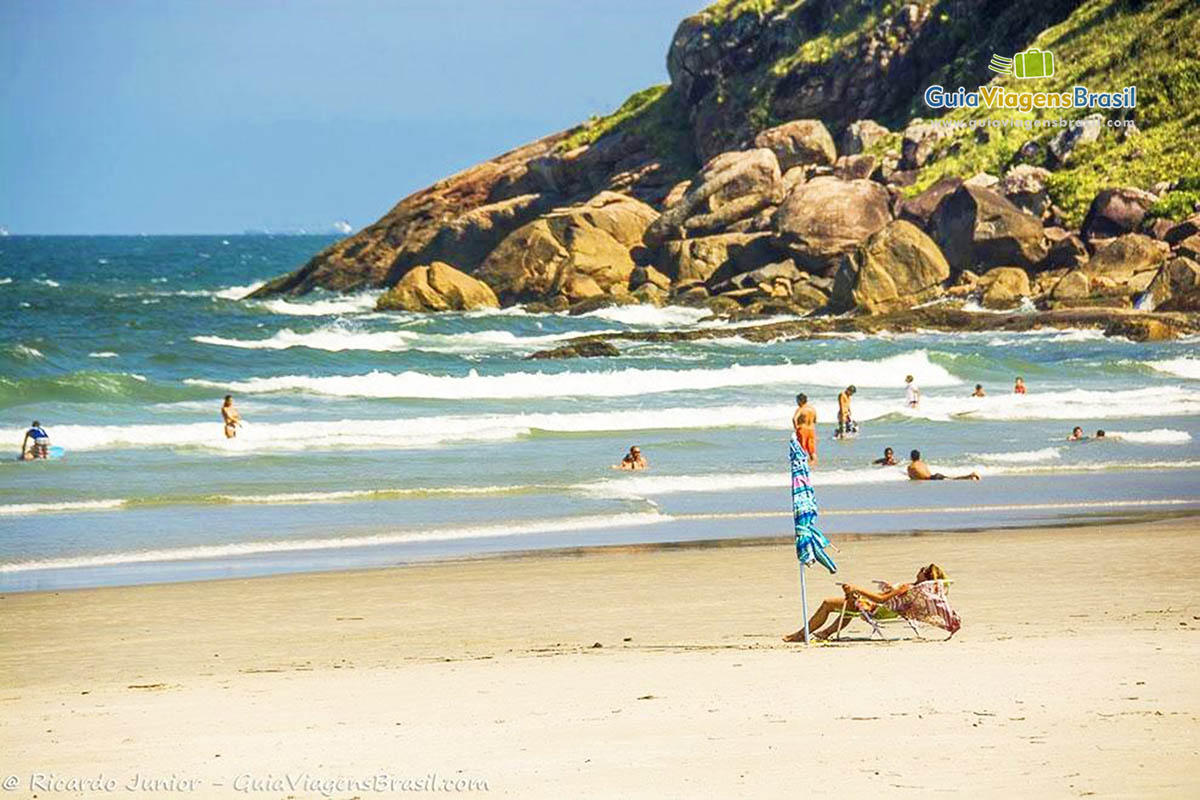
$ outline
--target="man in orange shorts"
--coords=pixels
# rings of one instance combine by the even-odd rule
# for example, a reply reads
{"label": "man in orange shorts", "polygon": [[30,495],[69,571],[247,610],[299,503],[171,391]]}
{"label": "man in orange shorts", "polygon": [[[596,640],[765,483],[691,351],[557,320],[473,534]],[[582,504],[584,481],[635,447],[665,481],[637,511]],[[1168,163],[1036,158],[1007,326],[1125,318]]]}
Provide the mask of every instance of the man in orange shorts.
{"label": "man in orange shorts", "polygon": [[814,407],[809,404],[806,394],[800,394],[796,396],[797,407],[793,415],[792,422],[798,442],[807,454],[811,466],[815,466],[817,462],[816,439],[815,425],[817,421],[817,415]]}

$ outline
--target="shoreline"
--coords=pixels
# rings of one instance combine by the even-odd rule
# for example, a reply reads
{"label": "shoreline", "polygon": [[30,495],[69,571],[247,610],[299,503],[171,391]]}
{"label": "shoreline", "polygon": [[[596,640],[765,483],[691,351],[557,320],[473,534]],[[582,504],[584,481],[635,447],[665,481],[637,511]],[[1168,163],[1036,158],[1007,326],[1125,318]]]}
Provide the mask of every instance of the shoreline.
{"label": "shoreline", "polygon": [[[345,552],[341,550],[283,550],[246,554],[242,561],[201,557],[162,561],[137,561],[66,567],[51,567],[6,573],[10,576],[39,574],[93,576],[93,582],[73,585],[60,576],[62,583],[42,588],[0,587],[0,596],[84,591],[104,589],[266,579],[274,577],[325,575],[354,575],[443,564],[475,563],[503,559],[579,557],[610,552],[637,552],[754,546],[792,542],[792,534],[750,533],[730,536],[703,536],[696,538],[651,538],[641,542],[631,541],[532,545],[510,549],[480,549],[457,553],[432,551],[421,554],[393,555],[388,544],[366,545],[358,549],[379,550],[371,557],[358,556],[357,563],[333,563],[326,565],[314,560],[308,566],[298,567],[279,562],[272,568],[257,567],[255,558],[286,557],[301,559],[307,554]],[[854,541],[884,537],[940,536],[1081,527],[1096,527],[1120,523],[1129,524],[1200,517],[1200,501],[1181,498],[1166,499],[1039,503],[1007,505],[939,506],[822,511],[822,516],[874,519],[907,515],[911,518],[898,527],[829,532],[838,541]],[[708,528],[723,522],[749,524],[791,520],[790,511],[744,511],[667,514],[659,525],[669,526],[705,524]],[[1027,517],[1015,517],[1007,524],[993,520],[975,525],[952,524],[946,527],[918,526],[915,522],[944,514],[952,518],[979,511],[1023,512]],[[119,578],[100,579],[106,572],[141,568],[156,567],[155,576],[146,578],[129,573],[121,583]],[[1057,512],[1057,519],[1042,518],[1034,524],[1027,515],[1041,511]],[[199,570],[201,577],[174,577]],[[220,574],[250,570],[244,575]]]}
{"label": "shoreline", "polygon": [[[788,538],[598,548],[459,560],[389,569],[7,595],[0,598],[3,636],[0,732],[11,774],[145,776],[199,781],[203,797],[247,796],[230,785],[235,776],[300,773],[331,780],[340,775],[435,773],[484,779],[498,796],[559,797],[566,793],[639,797],[772,794],[792,778],[797,758],[835,779],[813,794],[912,788],[951,791],[971,784],[982,797],[1009,796],[1018,789],[1052,795],[1184,796],[1200,789],[1200,760],[1193,743],[1200,716],[1200,688],[1192,678],[1200,634],[1200,527],[1192,515],[1176,519],[964,533],[839,537],[839,575],[809,570],[809,609],[839,581],[902,580],[930,560],[946,568],[964,628],[949,641],[935,629],[918,641],[902,626],[884,624],[889,641],[869,640],[862,622],[847,629],[842,642],[807,646],[781,642],[799,623],[796,560]],[[883,743],[912,740],[920,759]],[[284,798],[288,792],[264,790],[251,796]]]}

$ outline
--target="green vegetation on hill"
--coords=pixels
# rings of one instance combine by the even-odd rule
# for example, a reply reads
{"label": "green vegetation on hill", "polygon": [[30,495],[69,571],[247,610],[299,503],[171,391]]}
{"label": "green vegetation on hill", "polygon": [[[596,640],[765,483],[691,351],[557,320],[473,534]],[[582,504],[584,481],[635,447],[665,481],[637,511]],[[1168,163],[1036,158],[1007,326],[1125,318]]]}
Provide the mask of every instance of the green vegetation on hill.
{"label": "green vegetation on hill", "polygon": [[[1026,82],[1010,76],[997,77],[993,84],[1014,90],[1065,91],[1078,84],[1095,91],[1116,91],[1130,85],[1137,86],[1137,108],[1132,110],[1114,109],[1108,112],[1108,119],[1122,119],[1126,114],[1136,121],[1138,132],[1122,140],[1116,128],[1105,128],[1097,142],[1077,148],[1065,165],[1056,170],[1050,180],[1050,195],[1074,226],[1079,224],[1098,190],[1112,186],[1150,187],[1157,182],[1176,180],[1200,172],[1200,137],[1195,133],[1200,120],[1200,59],[1195,58],[1196,32],[1200,30],[1200,5],[1193,0],[1165,0],[1161,2],[1108,2],[1093,0],[1084,4],[1063,22],[1044,31],[1031,46],[1055,53],[1055,76]],[[1033,140],[1043,154],[1049,142],[1061,129],[988,128],[987,142],[979,141],[972,130],[962,130],[938,144],[938,160],[925,170],[909,192],[919,192],[944,175],[968,176],[981,171],[999,175],[1018,161],[1021,145]],[[1046,109],[1024,112],[980,109],[959,109],[946,116],[953,120],[1079,118],[1100,110]],[[1192,210],[1182,198],[1172,198],[1155,212],[1176,219]]]}
{"label": "green vegetation on hill", "polygon": [[[1194,56],[1200,21],[1200,4],[1193,0],[1057,0],[993,3],[982,0],[917,0],[912,4],[928,15],[902,73],[879,97],[877,120],[899,131],[913,118],[938,116],[921,102],[924,88],[934,83],[971,90],[985,81],[1012,90],[1065,91],[1078,84],[1096,91],[1115,91],[1132,84],[1138,87],[1138,107],[1131,112],[1110,110],[1110,120],[1129,114],[1139,131],[1125,138],[1117,128],[1105,128],[1098,142],[1077,147],[1066,165],[1058,165],[1049,183],[1052,196],[1072,224],[1079,224],[1095,192],[1107,186],[1128,185],[1149,188],[1156,182],[1200,175],[1200,60]],[[766,32],[742,68],[721,75],[712,86],[712,96],[730,123],[753,132],[787,120],[782,112],[808,78],[852,69],[865,43],[894,47],[890,24],[906,5],[898,0],[721,0],[700,13],[716,40],[730,26],[760,24]],[[667,86],[655,86],[632,95],[619,109],[582,127],[564,141],[563,150],[589,144],[614,131],[629,131],[647,140],[658,154],[680,167],[695,161],[690,108]],[[937,146],[935,160],[907,191],[915,194],[945,175],[967,176],[983,171],[1000,175],[1019,161],[1022,146],[1031,141],[1038,145],[1030,163],[1044,163],[1049,142],[1061,128],[987,128],[987,137],[968,129],[956,131]],[[1051,50],[1055,56],[1055,76],[1044,80],[1026,81],[985,71],[992,53],[1009,56],[1013,47]],[[951,120],[1083,118],[1089,111],[960,109],[945,115]],[[1192,210],[1183,191],[1157,206],[1153,214],[1175,218]],[[825,119],[836,134],[840,121]]]}
{"label": "green vegetation on hill", "polygon": [[687,124],[686,112],[667,84],[653,86],[635,93],[625,100],[620,107],[608,115],[593,118],[573,132],[559,144],[560,151],[568,151],[584,145],[590,145],[604,136],[617,131],[637,136],[647,142],[653,152],[673,167],[695,168],[695,158],[691,143],[691,134]]}

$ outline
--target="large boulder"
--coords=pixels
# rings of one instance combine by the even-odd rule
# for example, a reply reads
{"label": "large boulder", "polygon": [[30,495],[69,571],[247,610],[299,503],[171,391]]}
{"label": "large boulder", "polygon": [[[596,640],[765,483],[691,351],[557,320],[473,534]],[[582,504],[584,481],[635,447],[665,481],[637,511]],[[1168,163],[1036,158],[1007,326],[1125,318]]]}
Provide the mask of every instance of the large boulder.
{"label": "large boulder", "polygon": [[1033,268],[1047,256],[1048,249],[1040,220],[1022,211],[998,193],[986,188],[964,184],[941,200],[930,221],[934,237],[953,269],[986,270],[996,266],[1016,266],[1026,269]]}
{"label": "large boulder", "polygon": [[657,218],[645,233],[646,244],[653,246],[665,241],[719,232],[736,221],[747,218],[766,207],[778,203],[782,194],[782,177],[778,161],[771,149],[760,148],[752,150],[722,153],[708,162],[692,181],[688,189],[678,201]]}
{"label": "large boulder", "polygon": [[765,265],[749,271],[738,273],[726,279],[720,279],[720,272],[716,273],[709,282],[710,291],[715,294],[747,289],[759,289],[768,295],[773,291],[762,287],[773,287],[783,283],[787,284],[787,293],[790,294],[791,285],[802,280],[805,276],[790,259]]}
{"label": "large boulder", "polygon": [[1049,251],[1042,265],[1048,269],[1056,269],[1065,268],[1071,270],[1078,269],[1087,263],[1089,256],[1087,249],[1080,237],[1063,229],[1050,227],[1043,230],[1050,244]]}
{"label": "large boulder", "polygon": [[982,290],[981,302],[985,307],[995,309],[1007,309],[1015,307],[1026,297],[1032,293],[1028,276],[1025,270],[1015,267],[997,267],[986,272],[979,279],[977,287]]}
{"label": "large boulder", "polygon": [[855,121],[848,126],[842,134],[840,151],[845,155],[857,155],[865,152],[872,148],[875,144],[888,138],[891,133],[887,128],[872,120],[868,119]]}
{"label": "large boulder", "polygon": [[898,217],[911,222],[924,230],[929,231],[929,222],[938,205],[944,197],[958,189],[964,182],[958,177],[943,177],[918,194],[899,203]]}
{"label": "large boulder", "polygon": [[1105,119],[1102,114],[1096,113],[1088,116],[1060,132],[1049,142],[1049,149],[1054,158],[1059,165],[1065,165],[1070,159],[1072,154],[1078,147],[1095,142],[1103,131]]}
{"label": "large boulder", "polygon": [[1137,274],[1155,270],[1170,256],[1170,250],[1167,245],[1142,234],[1128,233],[1103,242],[1097,248],[1086,266],[1086,270],[1093,275],[1109,277],[1120,282],[1128,282]]}
{"label": "large boulder", "polygon": [[824,124],[820,120],[807,119],[791,121],[775,127],[764,130],[754,138],[754,147],[770,149],[776,156],[780,169],[784,171],[792,167],[807,164],[832,165],[837,157],[836,149],[832,138]]}
{"label": "large boulder", "polygon": [[1019,164],[1008,171],[999,184],[999,190],[1008,200],[1022,210],[1040,219],[1050,207],[1050,200],[1047,188],[1047,182],[1051,174],[1049,170],[1044,168],[1025,164]]}
{"label": "large boulder", "polygon": [[709,282],[719,270],[722,274],[717,280],[723,280],[736,274],[752,270],[780,259],[780,252],[774,245],[770,233],[729,233],[691,239],[670,241],[658,249],[655,265],[657,270],[668,277],[676,286]]}
{"label": "large boulder", "polygon": [[860,246],[843,258],[833,289],[832,305],[835,309],[844,310],[854,307],[865,313],[874,314],[903,309],[934,299],[942,294],[943,286],[950,276],[950,266],[935,243],[912,223],[897,219],[872,235]]}
{"label": "large boulder", "polygon": [[402,245],[390,268],[385,283],[393,286],[414,266],[443,262],[469,273],[475,270],[489,253],[510,233],[553,207],[552,196],[543,194],[525,194],[501,201],[480,206],[451,219],[438,228],[431,239],[418,247]]}
{"label": "large boulder", "polygon": [[1098,193],[1090,205],[1081,229],[1084,239],[1090,241],[1119,236],[1126,233],[1137,231],[1143,220],[1146,212],[1157,200],[1156,196],[1138,189],[1125,187],[1104,189]]}
{"label": "large boulder", "polygon": [[878,164],[875,156],[864,154],[844,156],[838,158],[834,165],[833,172],[834,176],[843,180],[868,179],[876,169]]}
{"label": "large boulder", "polygon": [[442,262],[435,262],[428,266],[419,266],[408,271],[400,281],[379,298],[376,308],[381,311],[392,310],[419,312],[444,311],[465,311],[483,308],[495,308],[499,306],[498,298],[488,285]]}
{"label": "large boulder", "polygon": [[612,192],[602,192],[584,204],[557,209],[518,229],[505,238],[487,257],[474,275],[491,286],[504,304],[543,300],[559,295],[580,297],[591,293],[586,277],[604,292],[611,292],[615,287],[626,288],[635,266],[630,251],[639,246],[645,229],[657,215],[651,207],[630,197]]}
{"label": "large boulder", "polygon": [[899,166],[901,170],[917,170],[929,163],[932,158],[936,144],[948,135],[948,129],[936,124],[914,121],[904,131],[901,149],[901,160]]}
{"label": "large boulder", "polygon": [[866,180],[843,181],[833,177],[818,177],[797,187],[787,196],[775,215],[774,225],[779,243],[790,251],[801,266],[814,271],[824,270],[835,266],[840,257],[852,251],[870,236],[885,227],[891,220],[888,192],[880,184]]}
{"label": "large boulder", "polygon": [[1076,269],[1063,276],[1052,290],[1050,296],[1053,301],[1062,302],[1078,301],[1088,297],[1091,293],[1091,285],[1090,278],[1086,272]]}
{"label": "large boulder", "polygon": [[1173,297],[1187,295],[1200,289],[1200,263],[1186,257],[1176,257],[1164,263],[1150,283],[1146,291],[1146,310],[1154,310],[1167,304]]}

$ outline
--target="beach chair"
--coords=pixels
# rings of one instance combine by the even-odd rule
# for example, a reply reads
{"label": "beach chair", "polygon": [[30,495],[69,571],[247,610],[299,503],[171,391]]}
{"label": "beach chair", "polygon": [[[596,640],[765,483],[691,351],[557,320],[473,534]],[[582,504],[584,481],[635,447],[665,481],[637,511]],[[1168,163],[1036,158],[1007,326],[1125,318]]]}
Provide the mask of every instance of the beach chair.
{"label": "beach chair", "polygon": [[[834,637],[839,641],[841,631],[855,615],[860,616],[872,629],[871,638],[878,634],[882,640],[888,640],[879,623],[884,621],[900,619],[907,623],[918,638],[924,638],[916,624],[920,622],[948,631],[948,640],[961,628],[961,619],[949,603],[948,592],[951,581],[943,579],[926,581],[915,584],[906,592],[893,598],[885,604],[877,605],[859,600],[852,605],[848,597],[843,604],[841,614],[842,622]],[[883,593],[889,591],[894,587],[885,581],[874,581]]]}

